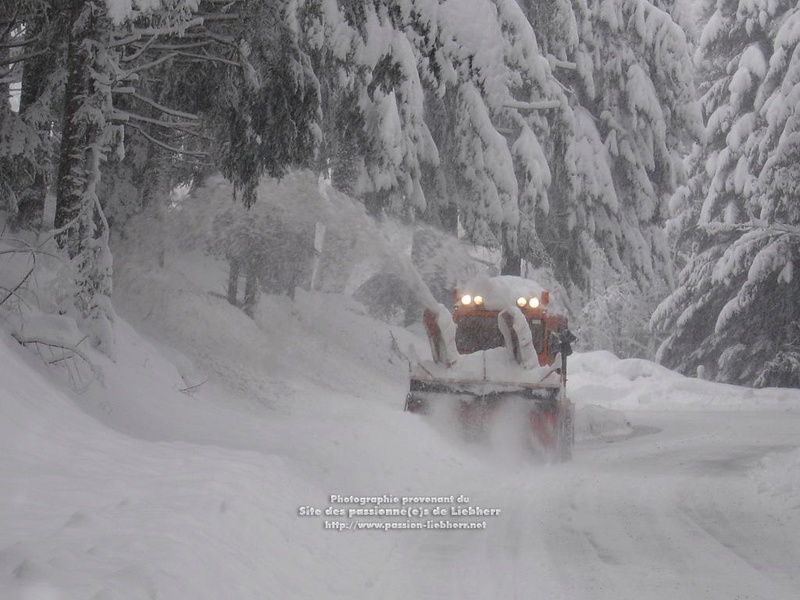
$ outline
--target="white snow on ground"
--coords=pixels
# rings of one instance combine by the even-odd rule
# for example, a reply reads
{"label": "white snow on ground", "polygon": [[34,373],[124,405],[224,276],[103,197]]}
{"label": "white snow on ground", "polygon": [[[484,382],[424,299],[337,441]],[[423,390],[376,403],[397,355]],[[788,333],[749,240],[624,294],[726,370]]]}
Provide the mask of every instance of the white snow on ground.
{"label": "white snow on ground", "polygon": [[757,483],[759,493],[766,495],[782,505],[786,511],[800,511],[800,487],[798,483],[800,479],[800,449],[784,453],[770,454],[762,459],[759,467],[753,471],[753,476]]}
{"label": "white snow on ground", "polygon": [[[685,378],[644,361],[621,360],[601,352],[574,355],[569,364],[571,393],[578,407],[577,446],[572,464],[548,465],[457,439],[418,416],[401,412],[408,378],[403,349],[414,343],[421,357],[428,355],[427,341],[408,331],[371,320],[356,303],[341,296],[302,292],[294,299],[264,296],[253,321],[223,300],[224,267],[198,255],[172,257],[165,268],[117,267],[118,346],[115,361],[90,354],[102,374],[83,395],[70,390],[58,365],[49,368],[0,329],[0,599],[13,600],[386,598],[719,599],[793,600],[800,585],[800,390],[747,390]],[[486,523],[482,530],[369,531],[325,529],[325,522],[349,524],[350,516],[300,516],[311,508],[375,508],[375,502],[356,499],[386,495],[387,507],[404,496],[454,496],[453,502],[409,503],[409,507],[432,509],[436,506],[500,509],[499,516],[429,517],[420,520]],[[360,522],[421,522],[414,517],[373,517]]]}
{"label": "white snow on ground", "polygon": [[570,380],[573,392],[585,402],[622,410],[648,409],[667,410],[737,410],[796,410],[798,406],[798,391],[788,389],[754,389],[727,385],[685,377],[654,363],[639,359],[620,360],[605,350],[576,355],[571,362],[572,376]]}

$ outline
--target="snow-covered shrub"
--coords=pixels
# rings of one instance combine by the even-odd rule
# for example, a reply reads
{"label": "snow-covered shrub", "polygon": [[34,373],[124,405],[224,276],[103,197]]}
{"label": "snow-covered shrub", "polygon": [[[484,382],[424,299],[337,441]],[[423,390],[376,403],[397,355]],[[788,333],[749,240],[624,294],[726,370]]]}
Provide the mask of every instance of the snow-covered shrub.
{"label": "snow-covered shrub", "polygon": [[786,332],[781,334],[781,339],[787,340],[785,346],[777,352],[773,358],[765,363],[761,372],[757,377],[754,386],[759,387],[783,387],[800,388],[800,325],[796,322],[785,328]]}
{"label": "snow-covered shrub", "polygon": [[585,303],[576,320],[576,334],[581,342],[582,349],[591,350],[609,350],[621,358],[653,358],[657,347],[657,339],[649,330],[648,326],[651,313],[658,300],[657,294],[641,291],[634,282],[612,282],[606,288],[595,292]]}
{"label": "snow-covered shrub", "polygon": [[227,210],[214,218],[210,251],[227,259],[235,269],[241,270],[242,274],[253,272],[265,292],[272,293],[282,293],[291,295],[296,286],[309,286],[313,254],[313,230],[303,230],[302,224],[288,223],[272,215],[265,203],[257,203],[249,210],[239,203],[232,203]]}
{"label": "snow-covered shrub", "polygon": [[209,252],[231,263],[233,284],[250,271],[258,280],[260,288],[269,293],[292,293],[296,285],[326,292],[351,294],[375,274],[390,269],[408,249],[411,232],[392,222],[380,224],[367,215],[363,205],[346,195],[336,191],[308,170],[288,173],[283,179],[263,178],[256,190],[256,200],[248,210],[234,194],[232,184],[220,176],[211,177],[182,198],[176,198],[168,208],[150,207],[126,226],[125,254],[150,254],[148,262],[157,263],[159,253],[185,252],[198,251]]}
{"label": "snow-covered shrub", "polygon": [[667,292],[666,284],[652,286],[643,290],[631,277],[612,269],[597,251],[595,257],[590,292],[577,300],[578,307],[573,327],[583,350],[607,350],[622,358],[642,358],[653,359],[660,340],[650,330],[649,323],[653,310]]}
{"label": "snow-covered shrub", "polygon": [[[35,236],[28,231],[16,231],[13,237],[8,235],[0,236],[0,326],[22,345],[37,353],[44,363],[59,371],[73,388],[79,390],[85,389],[99,374],[91,362],[88,353],[91,343],[92,323],[80,314],[76,306],[76,265],[63,257],[53,241],[39,245],[35,244]],[[0,212],[0,231],[5,220]]]}
{"label": "snow-covered shrub", "polygon": [[395,274],[381,271],[375,274],[357,289],[353,297],[364,305],[371,316],[392,324],[406,324],[418,319],[422,312],[422,305],[415,299],[413,289],[407,281]]}

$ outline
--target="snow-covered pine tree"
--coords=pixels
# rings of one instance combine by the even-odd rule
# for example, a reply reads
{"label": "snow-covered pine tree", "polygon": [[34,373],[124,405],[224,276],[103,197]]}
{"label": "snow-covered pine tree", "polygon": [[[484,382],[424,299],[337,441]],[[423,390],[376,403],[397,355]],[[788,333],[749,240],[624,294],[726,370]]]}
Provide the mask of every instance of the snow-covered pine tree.
{"label": "snow-covered pine tree", "polygon": [[188,19],[195,3],[190,0],[164,0],[160,2],[114,2],[100,3],[69,0],[65,5],[67,44],[67,78],[64,92],[62,136],[59,152],[56,185],[55,235],[72,262],[75,288],[71,297],[78,315],[95,344],[106,352],[112,352],[113,336],[112,330],[113,312],[110,299],[112,284],[112,260],[109,245],[109,226],[98,193],[102,175],[101,166],[115,149],[122,156],[123,124],[131,115],[117,110],[113,101],[115,93],[130,93],[139,71],[124,64],[122,53],[126,45],[136,40],[126,26],[137,19],[169,31],[181,27]]}
{"label": "snow-covered pine tree", "polygon": [[228,4],[211,3],[223,25],[216,26],[215,31],[227,40],[230,51],[222,59],[227,65],[219,82],[220,88],[211,107],[214,137],[222,142],[215,153],[215,163],[241,194],[246,206],[252,204],[256,187],[262,175],[278,176],[284,174],[287,165],[309,165],[319,143],[319,82],[313,71],[309,56],[300,47],[300,32],[294,19],[295,3],[282,0],[240,0]]}
{"label": "snow-covered pine tree", "polygon": [[455,231],[454,207],[458,210],[461,224],[472,241],[504,248],[517,256],[520,192],[525,202],[546,202],[547,164],[538,139],[545,121],[526,118],[528,111],[559,106],[560,89],[550,76],[548,63],[540,56],[532,29],[515,1],[472,0],[380,2],[365,5],[317,0],[298,3],[298,14],[323,88],[323,162],[331,169],[334,185],[364,199],[373,212],[386,209],[405,215],[415,214]]}
{"label": "snow-covered pine tree", "polygon": [[[359,196],[377,197],[378,206],[425,212],[430,222],[453,223],[447,213],[456,198],[461,224],[472,241],[504,248],[507,266],[523,257],[537,265],[553,264],[560,279],[585,284],[590,238],[606,249],[609,262],[619,270],[629,269],[640,283],[669,276],[667,248],[660,230],[666,200],[679,178],[677,166],[685,141],[700,133],[700,118],[695,104],[689,46],[685,35],[670,16],[682,2],[662,2],[667,12],[644,0],[609,0],[586,2],[523,2],[485,0],[411,1],[365,5],[315,0],[298,3],[298,12],[322,82],[326,156],[330,158],[334,182]],[[347,175],[344,187],[336,173]]]}
{"label": "snow-covered pine tree", "polygon": [[115,74],[113,50],[109,51],[111,35],[111,23],[104,10],[95,10],[93,3],[71,0],[68,5],[67,20],[68,35],[67,76],[64,98],[62,137],[59,153],[59,166],[56,185],[56,202],[55,225],[59,242],[74,264],[75,290],[74,297],[75,307],[91,334],[94,344],[109,352],[113,343],[112,329],[113,311],[110,303],[112,266],[108,240],[108,226],[97,195],[101,163],[105,160],[116,135],[122,132],[110,122],[113,105],[111,90]]}
{"label": "snow-covered pine tree", "polygon": [[709,78],[702,101],[706,120],[707,146],[696,152],[691,187],[681,190],[678,198],[680,239],[691,254],[680,275],[678,289],[659,306],[652,319],[653,326],[670,335],[658,353],[662,362],[688,373],[701,364],[715,379],[743,384],[800,386],[800,313],[797,302],[800,291],[794,272],[800,263],[800,212],[797,208],[797,193],[800,188],[797,139],[798,100],[795,83],[800,79],[800,63],[796,56],[800,18],[796,3],[756,1],[745,3],[719,2],[702,33],[697,59]]}
{"label": "snow-covered pine tree", "polygon": [[[628,271],[640,285],[670,277],[669,252],[661,231],[668,198],[680,180],[681,153],[690,141],[701,134],[701,119],[695,102],[690,47],[685,34],[668,13],[647,0],[583,0],[576,2],[543,3],[531,0],[524,4],[559,81],[568,89],[571,114],[554,119],[547,153],[553,172],[548,213],[539,214],[536,227],[560,279],[586,287],[591,238],[603,249],[610,264],[618,271]],[[660,2],[666,10],[675,3]]]}
{"label": "snow-covered pine tree", "polygon": [[162,19],[156,21],[152,19],[128,21],[124,25],[131,42],[121,50],[121,60],[127,69],[136,73],[136,84],[114,95],[115,112],[123,117],[125,126],[124,147],[124,160],[109,161],[104,167],[100,191],[103,206],[112,228],[123,227],[130,217],[153,203],[166,204],[171,191],[177,186],[201,178],[214,168],[210,159],[214,137],[203,117],[210,114],[215,91],[222,87],[221,47],[227,48],[224,37],[213,32],[213,23],[205,25],[205,13],[195,13],[185,27],[174,28]]}
{"label": "snow-covered pine tree", "polygon": [[438,154],[423,116],[424,95],[422,83],[435,79],[437,32],[436,14],[429,0],[385,1],[370,3],[350,2],[338,3],[331,0],[302,0],[297,2],[297,20],[294,27],[305,34],[305,46],[311,55],[322,88],[323,136],[320,163],[322,170],[329,170],[335,187],[363,200],[374,214],[386,209],[407,216],[412,211],[423,211],[427,208],[421,182],[423,165],[438,165]]}
{"label": "snow-covered pine tree", "polygon": [[[53,154],[60,127],[53,122],[57,120],[59,102],[63,94],[63,77],[57,77],[56,68],[64,54],[66,41],[61,34],[63,26],[63,3],[53,3],[36,0],[11,0],[0,7],[0,77],[2,97],[0,104],[0,195],[4,200],[0,206],[9,210],[9,224],[14,228],[36,228],[40,227],[46,189],[52,178]],[[12,82],[16,88],[16,110],[12,110],[9,94]]]}
{"label": "snow-covered pine tree", "polygon": [[541,53],[531,24],[516,1],[482,2],[449,2],[443,14],[443,32],[457,44],[447,50],[456,69],[456,78],[450,85],[456,89],[458,101],[454,109],[455,134],[451,146],[454,189],[460,203],[462,223],[472,241],[501,248],[503,252],[503,273],[520,275],[522,257],[528,258],[537,248],[536,238],[533,234],[536,210],[547,210],[550,169],[541,140],[549,134],[548,114],[566,107],[565,95],[552,74],[550,65]]}

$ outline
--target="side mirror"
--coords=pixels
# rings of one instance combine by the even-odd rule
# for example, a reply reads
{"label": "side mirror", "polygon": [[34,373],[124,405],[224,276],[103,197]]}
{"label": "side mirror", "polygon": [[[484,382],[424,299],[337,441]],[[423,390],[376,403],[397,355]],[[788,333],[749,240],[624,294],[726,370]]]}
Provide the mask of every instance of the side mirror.
{"label": "side mirror", "polygon": [[558,328],[557,332],[551,332],[549,342],[550,354],[554,355],[560,352],[563,358],[573,354],[572,343],[577,339],[567,327],[566,325],[561,324]]}

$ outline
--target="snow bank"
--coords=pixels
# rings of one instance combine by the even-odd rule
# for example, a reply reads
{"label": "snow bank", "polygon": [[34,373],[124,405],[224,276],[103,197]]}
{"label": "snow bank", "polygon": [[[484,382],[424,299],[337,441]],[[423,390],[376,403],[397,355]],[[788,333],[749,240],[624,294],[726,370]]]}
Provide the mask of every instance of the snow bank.
{"label": "snow bank", "polygon": [[689,378],[649,361],[638,359],[620,359],[605,350],[572,355],[569,364],[569,383],[570,395],[579,406],[595,405],[622,410],[650,409],[655,410],[800,410],[800,390],[782,389],[752,389]]}
{"label": "snow bank", "polygon": [[[0,452],[4,457],[0,473],[0,596],[5,600],[88,598],[198,598],[253,597],[250,591],[280,587],[287,576],[301,580],[301,569],[313,567],[315,546],[310,540],[311,531],[292,530],[295,505],[303,499],[319,497],[322,491],[300,475],[285,458],[204,445],[142,441],[108,429],[81,411],[49,378],[32,355],[4,334],[0,334],[0,361],[4,371],[0,383]],[[156,392],[141,385],[146,376],[127,383],[109,372],[106,381],[115,395],[131,383],[139,394]],[[321,581],[306,584],[319,597],[326,595],[326,584]],[[154,400],[170,403],[169,387]],[[123,336],[123,345],[132,342],[130,336]],[[259,561],[257,556],[270,556],[269,561]]]}

